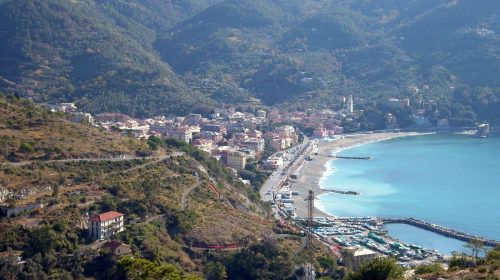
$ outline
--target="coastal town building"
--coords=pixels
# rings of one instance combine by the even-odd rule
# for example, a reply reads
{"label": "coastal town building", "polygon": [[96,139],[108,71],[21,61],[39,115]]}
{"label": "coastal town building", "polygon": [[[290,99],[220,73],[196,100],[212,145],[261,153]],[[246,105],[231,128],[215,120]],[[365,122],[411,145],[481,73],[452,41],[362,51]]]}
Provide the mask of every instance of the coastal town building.
{"label": "coastal town building", "polygon": [[349,113],[353,113],[354,111],[354,102],[353,97],[354,96],[350,95],[347,101],[347,112]]}
{"label": "coastal town building", "polygon": [[274,170],[279,168],[283,166],[283,160],[282,156],[272,156],[266,160],[264,166],[266,169],[270,169]]}
{"label": "coastal town building", "polygon": [[77,113],[73,113],[71,117],[71,121],[77,123],[85,122],[90,124],[94,124],[94,120],[93,116],[89,113],[75,112]]}
{"label": "coastal town building", "polygon": [[286,140],[283,138],[281,138],[277,136],[272,138],[271,137],[270,143],[271,147],[272,147],[277,151],[281,151],[285,149],[286,147]]}
{"label": "coastal town building", "polygon": [[212,140],[204,139],[203,139],[199,138],[201,139],[196,139],[193,143],[193,145],[203,151],[208,152],[206,153],[211,153],[214,148],[215,145],[213,141]]}
{"label": "coastal town building", "polygon": [[108,239],[118,233],[124,231],[124,214],[114,211],[110,211],[90,218],[88,224],[88,231],[90,239]]}
{"label": "coastal town building", "polygon": [[329,136],[328,130],[321,125],[316,129],[313,132],[313,137],[316,138],[325,138]]}
{"label": "coastal town building", "polygon": [[56,112],[77,112],[77,108],[75,104],[73,103],[59,103],[57,104],[48,104],[46,105],[51,111]]}
{"label": "coastal town building", "polygon": [[227,153],[227,160],[226,165],[231,168],[233,168],[237,170],[242,170],[245,168],[247,161],[247,156],[244,152],[238,151],[231,151]]}
{"label": "coastal town building", "polygon": [[178,127],[168,132],[167,132],[166,136],[177,140],[183,142],[190,143],[192,138],[192,133],[191,129],[187,126],[181,126],[183,127]]}
{"label": "coastal town building", "polygon": [[355,269],[360,267],[361,265],[374,259],[378,257],[379,255],[375,252],[367,248],[358,246],[354,246],[350,247],[345,247],[342,253],[342,258],[344,259],[344,263],[348,266]]}
{"label": "coastal town building", "polygon": [[125,244],[118,241],[113,240],[113,241],[106,242],[103,246],[103,251],[106,253],[112,254],[113,255],[119,257],[130,254],[132,253],[131,246]]}

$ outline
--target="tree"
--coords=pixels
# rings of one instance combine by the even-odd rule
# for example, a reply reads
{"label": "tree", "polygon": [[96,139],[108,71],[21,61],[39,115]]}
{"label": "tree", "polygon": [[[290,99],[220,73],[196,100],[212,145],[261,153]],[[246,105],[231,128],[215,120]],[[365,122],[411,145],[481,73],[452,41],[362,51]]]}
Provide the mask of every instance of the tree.
{"label": "tree", "polygon": [[479,256],[480,253],[484,252],[484,244],[481,240],[475,239],[471,239],[469,242],[464,245],[464,248],[468,250],[470,250],[471,254],[469,255],[472,256],[477,260]]}
{"label": "tree", "polygon": [[391,258],[377,258],[372,261],[361,266],[361,268],[355,273],[350,274],[345,278],[348,280],[380,280],[401,279],[403,275],[404,270],[397,264],[395,259]]}
{"label": "tree", "polygon": [[38,253],[46,253],[54,249],[57,243],[58,238],[56,233],[50,226],[46,225],[41,227],[37,228],[30,232],[30,238],[28,244],[29,244],[28,248],[24,252],[27,257],[32,256]]}
{"label": "tree", "polygon": [[500,245],[497,245],[493,250],[489,251],[487,255],[487,259],[491,261],[500,261]]}
{"label": "tree", "polygon": [[157,264],[152,262],[145,259],[137,258],[133,258],[128,256],[121,259],[118,263],[125,272],[127,279],[134,280],[134,279],[141,280],[154,280],[158,279],[173,280],[181,280],[180,272],[174,265],[165,263],[163,264]]}
{"label": "tree", "polygon": [[330,256],[321,256],[317,258],[317,260],[321,268],[321,273],[320,271],[321,276],[324,276],[329,275],[334,271],[336,266],[336,262],[335,259]]}
{"label": "tree", "polygon": [[117,200],[112,196],[108,194],[104,194],[106,195],[103,195],[101,200],[99,204],[100,204],[101,211],[107,212],[105,211],[108,211],[117,210],[118,204]]}
{"label": "tree", "polygon": [[227,274],[225,266],[221,263],[220,262],[216,262],[216,263],[209,264],[208,268],[207,279],[210,280],[223,280],[227,279]]}
{"label": "tree", "polygon": [[147,142],[149,146],[152,150],[158,150],[158,148],[162,147],[164,144],[163,140],[159,137],[154,136],[150,136]]}

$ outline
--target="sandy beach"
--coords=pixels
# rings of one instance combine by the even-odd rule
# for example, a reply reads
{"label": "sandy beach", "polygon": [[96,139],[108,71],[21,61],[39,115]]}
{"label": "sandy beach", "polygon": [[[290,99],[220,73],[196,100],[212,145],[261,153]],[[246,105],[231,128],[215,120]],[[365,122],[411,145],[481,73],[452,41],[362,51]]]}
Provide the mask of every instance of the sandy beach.
{"label": "sandy beach", "polygon": [[[320,186],[320,181],[326,170],[326,163],[335,159],[321,156],[312,156],[313,160],[311,161],[305,161],[302,166],[298,168],[295,172],[300,173],[299,177],[295,180],[291,180],[291,182],[293,189],[299,191],[300,195],[295,200],[296,213],[298,217],[307,217],[307,206],[304,200],[307,196],[309,190],[313,190],[316,197],[324,192]],[[410,132],[391,132],[387,133],[358,134],[348,135],[344,135],[335,140],[319,140],[318,145],[319,149],[318,153],[321,155],[328,155],[336,152],[342,149],[365,144],[373,142],[386,140],[395,138],[422,135],[422,133]],[[331,216],[316,208],[315,209],[314,217],[324,217]]]}

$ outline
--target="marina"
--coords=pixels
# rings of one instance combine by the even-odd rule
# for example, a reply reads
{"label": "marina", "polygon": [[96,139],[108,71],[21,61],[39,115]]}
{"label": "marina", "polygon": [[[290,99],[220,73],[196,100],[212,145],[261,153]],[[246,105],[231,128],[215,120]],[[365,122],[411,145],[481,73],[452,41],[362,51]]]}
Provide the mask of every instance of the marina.
{"label": "marina", "polygon": [[[337,249],[339,255],[342,254],[342,250],[356,247],[371,250],[377,254],[387,256],[395,257],[402,265],[416,265],[431,262],[445,258],[444,256],[435,250],[426,248],[413,244],[408,244],[389,236],[384,228],[381,219],[374,217],[346,217],[342,218],[314,218],[315,225],[314,232],[318,239],[332,246]],[[303,224],[307,221],[304,219],[297,219],[298,223]]]}
{"label": "marina", "polygon": [[[460,232],[420,220],[409,218],[381,218],[370,216],[364,217],[318,217],[314,218],[314,226],[313,233],[318,239],[332,247],[333,251],[340,255],[343,249],[348,248],[362,248],[371,250],[381,255],[395,257],[404,265],[416,265],[424,263],[428,263],[442,259],[446,256],[433,249],[426,248],[413,244],[409,244],[389,236],[384,226],[385,224],[396,223],[408,224],[453,238],[460,240],[469,241],[473,239],[477,239],[483,241],[486,246],[493,246],[500,243],[499,242]],[[296,192],[291,185],[285,185],[273,194],[274,207],[280,217],[285,219],[289,218],[294,220],[296,224],[303,227],[304,231],[307,231],[307,222],[305,218],[297,218],[294,195]]]}

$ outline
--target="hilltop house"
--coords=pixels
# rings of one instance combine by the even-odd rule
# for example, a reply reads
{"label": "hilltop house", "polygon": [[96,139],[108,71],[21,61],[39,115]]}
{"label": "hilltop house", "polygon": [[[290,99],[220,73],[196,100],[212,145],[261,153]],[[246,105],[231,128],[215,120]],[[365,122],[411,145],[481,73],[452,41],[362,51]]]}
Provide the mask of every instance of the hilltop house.
{"label": "hilltop house", "polygon": [[124,231],[124,214],[115,211],[111,211],[93,217],[89,219],[88,227],[89,231],[89,237],[93,239],[108,239],[114,235],[120,232]]}

